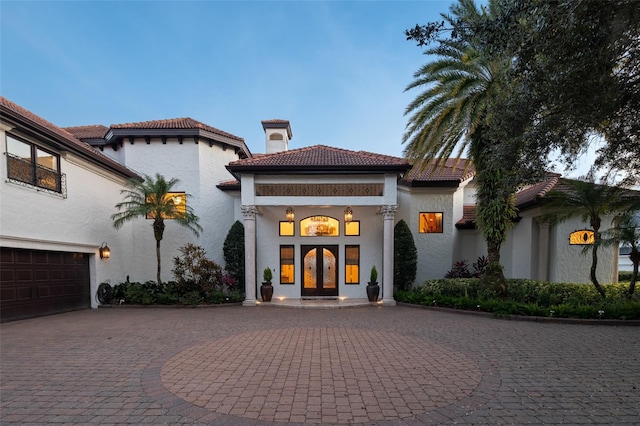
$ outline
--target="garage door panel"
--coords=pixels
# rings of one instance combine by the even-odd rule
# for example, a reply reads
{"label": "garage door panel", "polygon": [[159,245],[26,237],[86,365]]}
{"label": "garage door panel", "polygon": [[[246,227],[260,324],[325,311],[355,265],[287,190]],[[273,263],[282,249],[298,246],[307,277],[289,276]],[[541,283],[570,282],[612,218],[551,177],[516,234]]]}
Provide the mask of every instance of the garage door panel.
{"label": "garage door panel", "polygon": [[52,269],[54,270],[49,270],[49,276],[50,281],[62,281],[65,279],[64,275],[64,271],[61,269]]}
{"label": "garage door panel", "polygon": [[20,301],[24,301],[33,299],[34,294],[34,290],[33,287],[18,286],[16,289],[17,291],[17,300]]}
{"label": "garage door panel", "polygon": [[27,269],[19,269],[15,270],[15,281],[18,282],[29,282],[33,281],[33,270]]}
{"label": "garage door panel", "polygon": [[63,258],[63,253],[57,252],[49,252],[48,255],[48,262],[50,265],[59,264],[61,264],[60,265],[64,263]]}
{"label": "garage door panel", "polygon": [[1,248],[0,251],[0,262],[1,264],[10,263],[10,264],[14,263],[14,254],[13,250],[6,248]]}
{"label": "garage door panel", "polygon": [[23,250],[16,252],[14,256],[14,263],[21,264],[31,264],[32,262],[31,251]]}
{"label": "garage door panel", "polygon": [[16,249],[1,247],[1,253],[2,271],[0,285],[0,317],[2,321],[6,321],[45,315],[86,308],[90,307],[89,255],[81,253],[73,253],[51,252],[21,249]]}
{"label": "garage door panel", "polygon": [[15,280],[15,277],[14,270],[8,268],[3,265],[4,266],[0,266],[0,281],[5,282],[11,282]]}
{"label": "garage door panel", "polygon": [[41,269],[39,270],[35,270],[34,273],[34,281],[49,281],[49,272],[50,271]]}
{"label": "garage door panel", "polygon": [[49,263],[48,258],[48,253],[43,251],[38,251],[33,253],[32,257],[34,265],[35,264],[43,264],[47,265]]}

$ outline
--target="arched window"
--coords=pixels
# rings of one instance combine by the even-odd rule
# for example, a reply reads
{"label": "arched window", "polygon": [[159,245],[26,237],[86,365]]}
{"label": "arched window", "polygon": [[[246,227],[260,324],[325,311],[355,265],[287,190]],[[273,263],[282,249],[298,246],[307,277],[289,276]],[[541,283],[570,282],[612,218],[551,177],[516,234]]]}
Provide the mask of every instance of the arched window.
{"label": "arched window", "polygon": [[269,140],[283,140],[283,135],[279,133],[273,133],[269,135]]}
{"label": "arched window", "polygon": [[339,236],[339,221],[334,218],[326,216],[311,216],[300,221],[300,236]]}

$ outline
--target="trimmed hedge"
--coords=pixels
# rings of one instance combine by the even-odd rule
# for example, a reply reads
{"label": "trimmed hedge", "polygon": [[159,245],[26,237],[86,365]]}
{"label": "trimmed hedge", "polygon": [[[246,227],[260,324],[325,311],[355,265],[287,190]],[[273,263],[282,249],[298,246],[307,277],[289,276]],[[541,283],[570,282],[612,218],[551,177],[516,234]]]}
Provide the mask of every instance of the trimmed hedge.
{"label": "trimmed hedge", "polygon": [[628,298],[628,284],[610,284],[602,285],[608,297],[603,300],[592,284],[538,282],[533,280],[513,279],[508,280],[504,295],[499,295],[493,290],[482,287],[479,279],[475,278],[451,279],[431,280],[412,290],[395,292],[396,301],[424,305],[439,306],[469,310],[475,310],[493,313],[497,316],[506,315],[521,315],[572,318],[640,319],[640,298],[636,294],[632,299]]}

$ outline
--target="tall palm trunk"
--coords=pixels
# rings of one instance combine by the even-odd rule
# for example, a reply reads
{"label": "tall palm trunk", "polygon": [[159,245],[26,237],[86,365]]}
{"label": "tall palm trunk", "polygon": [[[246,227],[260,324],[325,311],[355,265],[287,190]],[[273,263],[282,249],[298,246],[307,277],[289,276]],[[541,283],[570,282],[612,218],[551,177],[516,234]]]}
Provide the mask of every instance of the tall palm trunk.
{"label": "tall palm trunk", "polygon": [[160,245],[161,241],[160,240],[156,240],[156,247],[157,267],[157,285],[161,284],[161,256]]}
{"label": "tall palm trunk", "polygon": [[153,224],[154,232],[154,236],[156,240],[156,246],[157,268],[157,284],[160,285],[161,283],[161,259],[160,244],[163,237],[163,232],[165,228],[164,222],[161,217],[155,219]]}
{"label": "tall palm trunk", "polygon": [[640,258],[640,251],[634,248],[629,256],[632,262],[633,266],[633,270],[630,283],[629,290],[628,294],[630,299],[633,296],[638,275],[639,270]]}
{"label": "tall palm trunk", "polygon": [[600,245],[601,241],[601,235],[599,231],[601,223],[601,219],[599,217],[595,217],[591,219],[591,223],[594,233],[594,243],[592,249],[592,263],[590,271],[590,277],[593,284],[603,299],[606,298],[606,294],[604,290],[597,280],[597,275],[596,273],[598,260],[597,255],[598,246]]}

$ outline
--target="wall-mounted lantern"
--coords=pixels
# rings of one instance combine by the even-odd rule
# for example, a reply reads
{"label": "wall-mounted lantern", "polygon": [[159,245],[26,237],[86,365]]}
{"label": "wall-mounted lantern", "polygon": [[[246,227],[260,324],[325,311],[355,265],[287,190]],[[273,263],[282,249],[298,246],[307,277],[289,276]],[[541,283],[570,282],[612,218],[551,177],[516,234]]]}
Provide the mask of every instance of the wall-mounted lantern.
{"label": "wall-mounted lantern", "polygon": [[294,221],[295,213],[294,209],[292,207],[288,207],[286,211],[286,217],[289,223]]}
{"label": "wall-mounted lantern", "polygon": [[99,249],[99,254],[101,259],[109,259],[110,257],[110,249],[106,243],[107,242],[103,242]]}
{"label": "wall-mounted lantern", "polygon": [[352,221],[353,217],[353,209],[352,211],[351,207],[347,207],[344,211],[344,219],[346,223],[350,223]]}

